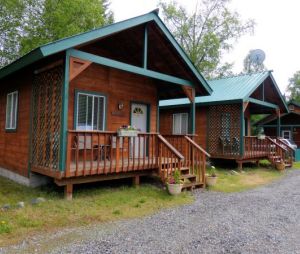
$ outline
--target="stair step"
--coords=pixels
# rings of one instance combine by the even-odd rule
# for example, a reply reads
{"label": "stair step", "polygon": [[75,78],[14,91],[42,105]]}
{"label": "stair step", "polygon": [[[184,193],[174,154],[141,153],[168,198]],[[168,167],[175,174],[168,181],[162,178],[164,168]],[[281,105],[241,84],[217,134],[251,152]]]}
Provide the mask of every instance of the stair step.
{"label": "stair step", "polygon": [[201,182],[194,182],[190,183],[184,183],[182,188],[183,190],[186,189],[192,189],[199,188],[203,187],[203,183]]}
{"label": "stair step", "polygon": [[292,167],[292,164],[288,163],[285,163],[285,167],[289,167],[288,168]]}
{"label": "stair step", "polygon": [[193,180],[191,179],[195,180],[196,179],[196,175],[190,174],[184,174],[186,175],[181,175],[180,179],[181,178],[182,179],[186,179]]}
{"label": "stair step", "polygon": [[182,167],[180,168],[181,174],[189,174],[190,170],[189,167]]}

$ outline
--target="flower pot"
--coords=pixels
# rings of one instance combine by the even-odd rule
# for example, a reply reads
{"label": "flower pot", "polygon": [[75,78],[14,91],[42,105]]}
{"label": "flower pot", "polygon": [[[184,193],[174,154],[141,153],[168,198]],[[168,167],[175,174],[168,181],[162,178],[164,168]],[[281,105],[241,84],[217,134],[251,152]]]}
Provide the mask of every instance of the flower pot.
{"label": "flower pot", "polygon": [[217,181],[217,176],[206,176],[206,185],[211,186],[212,186],[216,185]]}
{"label": "flower pot", "polygon": [[121,137],[137,137],[138,133],[138,131],[136,130],[125,130],[121,129],[119,130],[118,131],[118,136]]}
{"label": "flower pot", "polygon": [[281,162],[280,163],[276,163],[276,168],[278,171],[282,171],[285,170],[285,164]]}
{"label": "flower pot", "polygon": [[169,193],[172,195],[179,195],[181,192],[183,185],[184,184],[169,184],[167,185]]}

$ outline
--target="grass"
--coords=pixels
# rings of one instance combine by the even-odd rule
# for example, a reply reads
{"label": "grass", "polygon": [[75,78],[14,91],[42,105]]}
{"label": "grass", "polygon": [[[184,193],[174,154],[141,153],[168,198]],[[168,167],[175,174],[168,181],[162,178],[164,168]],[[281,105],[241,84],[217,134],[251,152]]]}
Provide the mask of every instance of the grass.
{"label": "grass", "polygon": [[293,165],[293,169],[300,169],[300,161],[296,162],[294,162]]}
{"label": "grass", "polygon": [[219,168],[215,170],[218,177],[217,184],[208,188],[211,190],[229,193],[232,192],[239,192],[254,188],[271,182],[275,180],[280,178],[283,174],[276,170],[272,168],[260,167],[259,168],[255,167],[256,168],[244,168],[242,172],[236,175],[231,173],[231,169],[223,169]]}
{"label": "grass", "polygon": [[[177,197],[170,196],[166,191],[149,184],[142,185],[137,188],[125,186],[113,187],[107,187],[107,185],[102,187],[96,186],[76,189],[72,202],[64,200],[62,190],[47,187],[42,189],[33,189],[22,186],[0,177],[0,206],[8,203],[13,207],[7,211],[0,211],[0,246],[5,246],[19,241],[28,236],[43,232],[48,232],[72,225],[72,227],[87,225],[98,222],[105,222],[120,219],[134,218],[151,214],[161,209],[189,203],[193,201],[193,197],[188,193],[184,193]],[[35,197],[43,197],[48,201],[37,205],[31,205],[30,202]],[[20,200],[26,203],[25,208],[19,209],[15,206]]]}

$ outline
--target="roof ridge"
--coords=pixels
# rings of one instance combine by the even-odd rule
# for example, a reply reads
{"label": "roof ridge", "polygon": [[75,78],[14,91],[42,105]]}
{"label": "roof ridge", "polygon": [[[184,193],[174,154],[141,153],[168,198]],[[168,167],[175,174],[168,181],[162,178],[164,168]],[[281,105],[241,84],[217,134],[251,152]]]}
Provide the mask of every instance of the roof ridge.
{"label": "roof ridge", "polygon": [[214,79],[210,79],[207,81],[214,81],[219,80],[232,78],[246,76],[246,75],[250,76],[255,74],[266,73],[264,72],[269,72],[269,73],[273,71],[274,70],[262,70],[264,71],[260,71],[248,73],[243,73],[232,75],[227,76]]}

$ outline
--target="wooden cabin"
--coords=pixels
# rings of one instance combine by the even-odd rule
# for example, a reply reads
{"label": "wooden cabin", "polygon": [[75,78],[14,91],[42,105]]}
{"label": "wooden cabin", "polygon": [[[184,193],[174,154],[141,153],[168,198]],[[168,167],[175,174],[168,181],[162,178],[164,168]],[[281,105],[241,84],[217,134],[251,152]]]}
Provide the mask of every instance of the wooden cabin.
{"label": "wooden cabin", "polygon": [[[290,163],[291,150],[287,154],[283,145],[268,137],[264,139],[259,139],[251,134],[251,115],[260,114],[270,114],[274,116],[279,125],[279,116],[288,112],[288,108],[271,72],[266,71],[258,73],[248,74],[208,81],[210,86],[213,90],[213,94],[202,97],[196,97],[196,132],[197,136],[195,140],[210,153],[212,159],[220,159],[235,160],[241,169],[243,163],[252,161],[257,162],[261,159],[267,158],[274,164],[281,161],[285,161]],[[192,129],[190,124],[194,121],[190,105],[188,100],[184,98],[160,101],[160,133],[165,134],[180,134],[191,133]]]}
{"label": "wooden cabin", "polygon": [[299,148],[300,146],[300,104],[292,101],[288,103],[288,107],[289,111],[288,113],[281,114],[280,116],[279,127],[278,124],[277,119],[274,118],[274,116],[270,115],[267,116],[255,124],[259,127],[261,127],[264,129],[264,133],[269,136],[275,136],[277,135],[283,138],[287,139],[292,140],[296,143]]}
{"label": "wooden cabin", "polygon": [[[180,169],[186,182],[185,188],[204,186],[205,163],[207,154],[189,135],[161,136],[158,131],[159,121],[158,100],[188,97],[193,111],[195,113],[195,96],[208,96],[212,91],[207,82],[196,69],[155,11],[150,13],[74,36],[41,46],[14,62],[0,70],[1,93],[0,98],[0,174],[28,185],[41,183],[39,176],[48,176],[61,186],[65,186],[66,196],[71,197],[73,184],[132,177],[137,184],[140,176],[156,174],[164,181],[176,169]],[[134,131],[119,135],[119,127],[133,125],[139,129],[137,135]]]}

